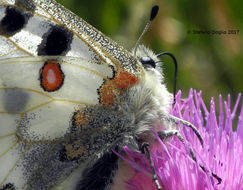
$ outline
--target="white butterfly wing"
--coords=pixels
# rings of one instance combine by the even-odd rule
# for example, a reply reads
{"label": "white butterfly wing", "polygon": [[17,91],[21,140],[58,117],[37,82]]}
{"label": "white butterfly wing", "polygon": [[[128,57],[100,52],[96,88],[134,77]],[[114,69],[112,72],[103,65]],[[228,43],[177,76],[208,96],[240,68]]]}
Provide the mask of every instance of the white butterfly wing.
{"label": "white butterfly wing", "polygon": [[[132,55],[100,32],[66,9],[52,0],[0,0],[0,172],[0,189],[40,189],[55,185],[65,179],[80,163],[60,161],[60,150],[64,147],[71,150],[69,159],[75,158],[72,142],[64,142],[66,137],[70,137],[72,133],[70,131],[75,119],[77,127],[85,121],[79,111],[88,106],[100,105],[108,107],[114,103],[115,96],[121,91],[137,83],[143,72],[142,66],[136,61]],[[85,147],[79,145],[79,153],[85,153]]]}
{"label": "white butterfly wing", "polygon": [[[1,78],[0,89],[0,98],[1,102],[0,109],[0,113],[7,114],[13,114],[18,115],[24,119],[17,124],[20,126],[24,125],[29,126],[27,130],[31,134],[35,135],[32,130],[36,129],[43,133],[39,139],[53,139],[47,136],[52,136],[49,127],[53,125],[58,125],[59,127],[56,132],[63,133],[61,129],[64,128],[64,134],[66,131],[65,127],[60,126],[68,126],[70,121],[71,113],[75,111],[79,106],[94,105],[99,103],[99,97],[97,91],[100,87],[105,79],[113,76],[113,69],[104,64],[98,64],[98,63],[83,59],[67,58],[63,57],[58,63],[63,74],[63,84],[60,84],[58,91],[50,92],[47,91],[42,87],[41,74],[44,65],[46,66],[47,61],[54,60],[54,58],[44,57],[29,57],[27,58],[16,58],[0,61],[0,74]],[[48,79],[51,80],[55,79],[51,72],[49,77],[53,77],[54,79]],[[8,129],[11,130],[6,134],[1,134],[1,136],[12,132],[12,129]],[[20,127],[19,128],[19,133],[22,133]],[[25,119],[29,121],[25,124]],[[57,134],[53,134],[55,139]],[[32,139],[31,141],[38,140],[35,136],[36,140]],[[32,117],[32,119],[28,119],[28,117]]]}
{"label": "white butterfly wing", "polygon": [[[77,16],[53,0],[17,0],[13,1],[7,0],[0,2],[0,16],[4,22],[4,27],[0,29],[0,33],[8,40],[2,39],[8,47],[8,51],[4,51],[5,57],[39,55],[62,55],[87,58],[92,59],[101,60],[110,65],[120,67],[124,70],[134,74],[135,75],[139,75],[143,72],[141,66],[130,53],[109,38]],[[16,18],[18,18],[18,26],[9,24]],[[61,41],[66,43],[60,43]]]}
{"label": "white butterfly wing", "polygon": [[[29,2],[27,1],[17,1],[18,5],[12,6],[5,5],[0,7],[0,14],[2,17],[2,22],[5,27],[0,32],[4,35],[0,38],[2,46],[2,50],[1,54],[2,58],[15,57],[25,56],[50,55],[63,55],[79,57],[87,58],[91,58],[95,57],[94,52],[82,41],[75,35],[70,31],[66,29],[62,26],[55,20],[50,20],[52,19],[50,15],[41,15],[35,16],[32,11],[39,12],[40,10],[36,8],[24,10],[21,9],[21,6],[23,6],[23,2]],[[17,17],[21,17],[15,21],[21,23],[17,26],[9,24]],[[54,43],[46,49],[46,45],[50,44]],[[62,40],[67,42],[65,43],[58,43]]]}
{"label": "white butterfly wing", "polygon": [[[64,137],[70,130],[74,113],[86,106],[94,105],[99,103],[99,96],[97,91],[106,79],[113,77],[113,69],[106,64],[98,63],[98,62],[80,58],[58,57],[27,57],[7,59],[0,61],[0,136],[0,185],[14,183],[16,187],[23,187],[23,176],[27,176],[31,174],[22,173],[27,169],[23,169],[24,162],[26,162],[26,156],[37,147],[40,155],[41,149],[45,150],[49,147],[55,146],[55,143],[62,141]],[[51,62],[59,64],[64,80],[59,90],[51,92],[46,90],[41,84],[41,75],[46,65]],[[50,81],[55,79],[54,74],[50,70],[49,78],[54,77],[54,79],[49,79]]]}

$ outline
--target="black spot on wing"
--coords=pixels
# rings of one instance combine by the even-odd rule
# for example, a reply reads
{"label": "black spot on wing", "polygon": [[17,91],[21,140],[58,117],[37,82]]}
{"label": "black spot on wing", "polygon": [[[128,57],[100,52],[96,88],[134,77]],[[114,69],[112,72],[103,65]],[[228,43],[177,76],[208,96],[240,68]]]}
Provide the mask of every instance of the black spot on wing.
{"label": "black spot on wing", "polygon": [[115,78],[117,72],[116,71],[116,70],[113,65],[109,65],[110,69],[111,67],[112,72],[112,76],[110,77],[107,78],[111,80]]}
{"label": "black spot on wing", "polygon": [[73,38],[73,34],[69,31],[63,27],[58,25],[56,25],[52,27],[51,26],[50,30],[43,35],[43,39],[41,43],[38,47],[38,55],[64,55],[70,50],[71,46],[70,47]]}
{"label": "black spot on wing", "polygon": [[0,34],[3,35],[7,36],[11,36],[15,34],[25,27],[25,26],[28,22],[29,18],[34,15],[27,12],[25,12],[17,8],[11,7],[6,7],[5,14],[5,15],[0,22]]}
{"label": "black spot on wing", "polygon": [[1,188],[0,189],[1,190],[15,190],[15,188],[13,184],[9,183],[5,185]]}
{"label": "black spot on wing", "polygon": [[85,169],[82,175],[82,178],[79,182],[76,187],[76,190],[101,190],[110,189],[106,187],[108,186],[109,187],[113,182],[113,180],[114,174],[118,167],[118,156],[112,152],[107,152],[99,159],[92,166]]}
{"label": "black spot on wing", "polygon": [[24,111],[28,102],[30,98],[28,93],[22,90],[16,89],[6,89],[2,97],[2,101],[4,105],[4,107],[7,112],[14,113],[20,113]]}

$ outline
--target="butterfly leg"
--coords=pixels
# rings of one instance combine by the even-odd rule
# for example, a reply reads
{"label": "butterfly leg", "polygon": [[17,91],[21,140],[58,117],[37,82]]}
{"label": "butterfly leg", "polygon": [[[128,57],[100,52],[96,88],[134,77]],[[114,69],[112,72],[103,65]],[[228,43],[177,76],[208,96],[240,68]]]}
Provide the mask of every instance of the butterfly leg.
{"label": "butterfly leg", "polygon": [[[163,141],[173,136],[177,136],[180,141],[187,147],[189,148],[190,154],[192,158],[196,163],[197,161],[194,151],[189,145],[186,145],[184,139],[179,131],[175,129],[172,129],[170,130],[159,131],[158,134],[161,140]],[[152,174],[153,180],[156,186],[157,190],[162,190],[157,177],[150,154],[149,148],[149,144],[145,142],[143,144],[142,142],[141,149],[142,151],[146,156],[149,162],[150,167]],[[203,140],[199,132],[193,124],[184,120],[171,115],[168,115],[161,117],[168,122],[176,124],[179,122],[183,123],[182,124],[187,126],[191,128],[197,136],[198,137],[200,142],[202,145],[203,147]]]}
{"label": "butterfly leg", "polygon": [[[190,154],[192,158],[196,163],[197,161],[197,160],[194,152],[192,148],[188,145],[186,145],[184,139],[179,131],[175,129],[171,129],[173,130],[169,130],[159,131],[158,134],[161,140],[163,141],[170,137],[175,136],[177,136],[180,141],[186,146],[184,147],[189,147]],[[194,125],[189,122],[171,115],[169,115],[165,117],[162,117],[166,119],[163,119],[173,123],[178,124],[176,123],[181,122],[182,124],[187,126],[191,128],[197,136],[198,137],[201,144],[203,147],[203,140],[199,132]],[[211,176],[213,176],[218,182],[218,184],[220,184],[222,180],[221,178],[212,172],[211,171]],[[205,173],[206,171],[205,167],[201,164],[198,164]]]}
{"label": "butterfly leg", "polygon": [[168,115],[170,114],[166,115],[162,115],[162,119],[167,122],[172,123],[176,125],[179,123],[181,123],[183,125],[187,126],[191,128],[198,138],[202,146],[203,146],[203,140],[199,132],[195,126],[191,123],[187,121],[172,115]]}
{"label": "butterfly leg", "polygon": [[156,186],[157,190],[162,190],[162,189],[159,183],[158,178],[155,172],[154,166],[151,158],[149,148],[149,144],[147,142],[143,142],[141,146],[142,153],[144,153],[147,158],[147,159],[149,163],[152,174],[152,178]]}
{"label": "butterfly leg", "polygon": [[186,146],[184,147],[188,147],[190,152],[190,154],[192,158],[196,163],[197,161],[195,154],[193,150],[190,146],[185,144],[185,141],[180,132],[181,131],[179,131],[175,129],[170,129],[172,130],[165,130],[157,132],[158,135],[162,141],[164,141],[173,136],[177,136],[180,141]]}
{"label": "butterfly leg", "polygon": [[[180,141],[186,146],[184,147],[188,147],[189,149],[191,158],[197,163],[197,160],[194,152],[192,148],[188,145],[186,145],[184,139],[179,131],[175,129],[171,129],[173,130],[166,130],[157,132],[158,135],[162,141],[164,141],[169,138],[173,136],[177,136]],[[218,182],[218,184],[220,184],[222,180],[220,177],[215,174],[216,173],[211,172],[211,174]],[[202,164],[199,164],[199,165],[203,171],[207,173],[206,169],[205,168]]]}

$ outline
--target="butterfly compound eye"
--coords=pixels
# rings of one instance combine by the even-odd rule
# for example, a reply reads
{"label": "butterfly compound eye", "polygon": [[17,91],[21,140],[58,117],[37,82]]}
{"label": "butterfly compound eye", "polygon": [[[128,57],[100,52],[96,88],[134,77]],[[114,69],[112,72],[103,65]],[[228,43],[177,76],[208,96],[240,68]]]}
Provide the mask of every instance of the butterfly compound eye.
{"label": "butterfly compound eye", "polygon": [[156,66],[155,62],[151,57],[147,56],[140,58],[140,60],[142,64],[144,67],[149,67],[147,66],[155,68]]}

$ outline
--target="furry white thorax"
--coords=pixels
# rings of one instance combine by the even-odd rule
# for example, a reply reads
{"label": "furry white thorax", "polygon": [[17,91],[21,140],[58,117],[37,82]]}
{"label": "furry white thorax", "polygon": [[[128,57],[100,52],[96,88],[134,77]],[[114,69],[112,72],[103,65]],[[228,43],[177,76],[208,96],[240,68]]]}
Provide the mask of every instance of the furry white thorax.
{"label": "furry white thorax", "polygon": [[[138,84],[129,89],[127,93],[126,98],[122,107],[126,110],[130,117],[132,116],[134,121],[135,133],[138,135],[150,132],[151,127],[155,127],[159,125],[164,127],[167,130],[168,126],[165,127],[163,122],[161,119],[161,115],[167,115],[172,102],[172,94],[168,92],[168,91],[164,83],[164,79],[162,71],[162,67],[156,64],[156,68],[148,67],[150,68],[145,68],[145,75]],[[142,57],[146,56],[152,58],[156,63],[160,61],[154,53],[149,49],[142,45],[140,45],[137,50],[136,56],[138,60]]]}

